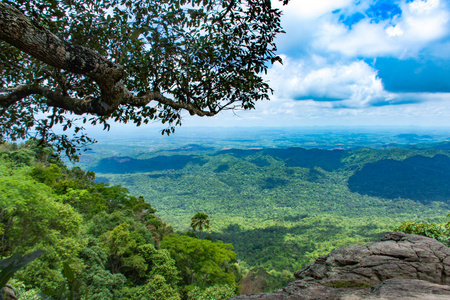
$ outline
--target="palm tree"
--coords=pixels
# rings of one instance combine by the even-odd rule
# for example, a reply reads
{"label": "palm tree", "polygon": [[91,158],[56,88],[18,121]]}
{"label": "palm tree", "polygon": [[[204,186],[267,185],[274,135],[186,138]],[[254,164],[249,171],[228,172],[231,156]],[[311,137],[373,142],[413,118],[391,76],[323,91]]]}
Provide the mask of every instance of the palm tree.
{"label": "palm tree", "polygon": [[201,239],[201,233],[203,229],[209,229],[210,227],[210,222],[209,217],[206,213],[202,212],[197,212],[191,219],[191,227],[195,232],[198,228],[199,235],[199,239]]}

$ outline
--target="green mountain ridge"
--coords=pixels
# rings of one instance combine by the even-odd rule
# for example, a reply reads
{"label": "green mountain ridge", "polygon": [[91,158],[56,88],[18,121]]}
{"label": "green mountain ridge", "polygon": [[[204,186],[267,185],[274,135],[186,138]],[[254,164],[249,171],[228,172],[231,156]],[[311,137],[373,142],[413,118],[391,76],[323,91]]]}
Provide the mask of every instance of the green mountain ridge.
{"label": "green mountain ridge", "polygon": [[[447,177],[450,172],[449,151],[432,149],[410,149],[406,148],[384,149],[361,148],[356,150],[288,148],[231,149],[212,150],[207,147],[188,145],[164,151],[150,151],[122,148],[123,153],[107,156],[96,151],[86,154],[83,164],[90,163],[98,173],[84,171],[78,167],[69,170],[49,151],[34,150],[32,142],[21,146],[4,144],[3,176],[4,190],[3,205],[10,205],[12,198],[32,200],[20,186],[29,187],[33,195],[49,196],[49,204],[73,211],[78,221],[70,232],[71,238],[85,236],[90,238],[77,240],[76,258],[71,263],[80,275],[84,267],[73,265],[78,262],[90,263],[81,252],[92,237],[109,253],[111,261],[101,266],[101,272],[116,273],[119,266],[130,260],[136,266],[122,274],[133,281],[119,292],[125,295],[144,292],[143,282],[150,278],[149,286],[162,278],[148,272],[145,279],[135,272],[146,269],[141,263],[145,251],[149,250],[160,256],[159,247],[171,249],[171,256],[177,260],[177,268],[185,278],[181,286],[175,277],[164,276],[175,290],[190,283],[189,275],[185,270],[183,249],[200,247],[191,254],[196,256],[200,248],[222,245],[229,250],[233,244],[236,256],[230,252],[224,256],[237,262],[232,268],[222,267],[229,284],[243,284],[243,290],[258,292],[276,290],[294,279],[292,274],[320,256],[340,247],[370,242],[378,239],[384,231],[392,230],[407,220],[425,220],[440,222],[449,209]],[[201,235],[210,241],[192,239],[196,234],[190,231],[190,218],[199,211],[208,214],[212,226]],[[118,246],[125,255],[119,259],[110,237],[122,235],[128,241]],[[199,263],[197,279],[215,271]],[[63,220],[52,219],[61,229],[61,243],[65,238],[63,230],[67,224]],[[426,201],[407,195],[419,187]],[[169,238],[171,230],[162,220],[172,225],[182,234]],[[23,279],[40,288],[44,286],[27,275]],[[368,186],[355,185],[357,178]],[[384,195],[382,187],[395,194]],[[381,194],[369,194],[368,187]],[[179,292],[186,296],[189,291],[183,288]],[[33,200],[32,204],[39,207],[40,201]],[[110,186],[92,180],[100,181],[114,184]],[[153,207],[158,210],[158,218],[154,214]],[[61,248],[59,252],[63,256],[65,249]],[[24,222],[19,222],[15,226],[21,227]],[[20,200],[16,205],[25,205]]]}
{"label": "green mountain ridge", "polygon": [[[409,149],[405,148],[383,149],[362,148],[353,150],[328,150],[293,147],[289,148],[231,149],[212,151],[173,151],[141,154],[142,159],[115,161],[119,166],[114,173],[103,173],[110,158],[100,160],[95,169],[102,180],[126,186],[132,193],[145,196],[165,219],[179,229],[188,229],[187,217],[198,211],[203,211],[211,216],[212,227],[209,231],[212,237],[234,244],[239,261],[250,268],[262,267],[275,285],[267,285],[266,290],[278,288],[292,279],[292,272],[299,270],[319,256],[339,247],[376,240],[383,231],[391,230],[406,220],[425,219],[436,220],[445,215],[449,208],[448,188],[444,185],[450,166],[442,162],[449,160],[450,151],[431,149]],[[365,175],[368,168],[386,163],[397,166],[399,175],[409,176],[410,180],[399,180],[403,185],[393,195],[378,194],[371,194],[363,187],[356,191],[356,180],[371,182],[377,187],[374,174]],[[424,189],[422,195],[435,195],[428,201],[412,197],[408,192],[416,191],[418,187]],[[411,176],[414,166],[417,174],[428,177],[437,184],[424,185],[420,176]],[[165,170],[146,165],[152,161],[167,162]],[[384,169],[380,167],[379,176],[385,176]],[[178,164],[171,164],[170,156],[174,157],[172,161],[183,162]]]}
{"label": "green mountain ridge", "polygon": [[188,163],[201,164],[203,163],[202,159],[191,155],[173,155],[171,156],[159,156],[147,159],[136,159],[128,156],[120,157],[113,157],[101,159],[96,167],[92,168],[94,172],[103,173],[121,174],[126,173],[136,173],[144,171],[147,172],[169,170],[182,170]]}
{"label": "green mountain ridge", "polygon": [[391,199],[402,198],[406,198],[418,201],[426,204],[432,201],[437,201],[450,202],[450,158],[442,154],[438,154],[430,158],[418,155],[408,158],[402,161],[398,161],[390,159],[367,164],[348,179],[349,188],[354,192]]}

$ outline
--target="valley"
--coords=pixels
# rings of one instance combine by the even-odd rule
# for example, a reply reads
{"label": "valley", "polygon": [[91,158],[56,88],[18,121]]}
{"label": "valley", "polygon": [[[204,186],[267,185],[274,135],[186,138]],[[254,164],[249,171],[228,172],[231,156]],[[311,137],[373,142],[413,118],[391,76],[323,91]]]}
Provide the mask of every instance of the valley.
{"label": "valley", "polygon": [[286,130],[265,131],[264,140],[260,131],[242,130],[231,139],[232,133],[212,134],[201,132],[189,140],[196,143],[186,143],[189,134],[165,144],[162,137],[153,145],[149,139],[136,138],[136,143],[130,140],[121,142],[119,148],[114,145],[113,140],[83,155],[80,164],[84,169],[95,171],[97,181],[125,186],[135,196],[141,195],[157,210],[157,214],[181,232],[188,229],[191,216],[200,211],[210,215],[211,222],[210,237],[233,244],[242,268],[246,270],[248,276],[261,276],[265,278],[264,290],[274,290],[292,279],[292,273],[300,269],[321,255],[339,247],[377,240],[384,231],[392,230],[407,220],[442,221],[449,211],[450,153],[444,132],[434,135],[376,132],[362,133],[340,132],[297,132]]}

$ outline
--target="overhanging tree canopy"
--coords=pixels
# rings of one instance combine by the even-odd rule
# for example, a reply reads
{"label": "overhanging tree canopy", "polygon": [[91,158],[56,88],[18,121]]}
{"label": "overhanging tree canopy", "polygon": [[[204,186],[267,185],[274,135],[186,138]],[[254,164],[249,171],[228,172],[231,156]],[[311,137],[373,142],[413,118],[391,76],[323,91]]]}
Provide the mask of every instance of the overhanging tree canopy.
{"label": "overhanging tree canopy", "polygon": [[[82,133],[81,123],[102,124],[106,129],[110,120],[123,123],[132,122],[139,126],[152,120],[159,120],[170,125],[163,131],[170,134],[180,122],[182,109],[199,116],[213,116],[226,109],[253,109],[256,101],[269,99],[270,88],[259,75],[268,69],[268,62],[279,60],[276,55],[275,36],[282,31],[279,10],[272,8],[270,0],[66,0],[59,1],[25,0],[4,0],[0,5],[0,133],[3,138],[26,138],[34,135],[43,140],[56,143],[60,149],[68,149],[69,153],[75,153],[74,145],[90,140]],[[79,135],[72,140],[65,135],[57,135],[50,129],[59,123],[65,130],[71,128]]]}

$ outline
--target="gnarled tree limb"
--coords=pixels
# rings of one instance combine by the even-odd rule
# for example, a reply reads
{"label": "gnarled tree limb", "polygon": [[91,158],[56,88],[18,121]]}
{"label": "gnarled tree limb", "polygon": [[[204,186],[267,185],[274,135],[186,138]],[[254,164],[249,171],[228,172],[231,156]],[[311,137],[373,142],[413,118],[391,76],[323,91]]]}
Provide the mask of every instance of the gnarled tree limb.
{"label": "gnarled tree limb", "polygon": [[153,101],[169,106],[176,110],[185,109],[192,115],[205,116],[213,116],[220,111],[205,111],[190,103],[177,102],[164,96],[158,91],[150,91],[141,96],[134,96],[125,86],[122,81],[123,73],[123,66],[112,62],[91,49],[64,41],[42,26],[34,22],[13,6],[0,2],[0,39],[39,60],[59,69],[63,69],[73,73],[87,76],[97,83],[101,92],[101,97],[80,99],[74,98],[41,86],[18,86],[10,92],[0,91],[0,106],[6,108],[28,96],[39,95],[46,97],[45,103],[49,106],[62,108],[77,114],[89,113],[104,116],[110,115],[121,105],[128,105],[142,107]]}
{"label": "gnarled tree limb", "polygon": [[[105,106],[105,103],[100,103],[95,99],[87,97],[83,99],[74,98],[41,86],[35,86],[21,85],[14,88],[10,89],[8,94],[4,95],[0,95],[0,106],[6,108],[27,97],[33,95],[39,95],[45,97],[45,102],[48,106],[60,108],[73,112],[80,115],[84,113],[99,114],[100,111],[109,111],[113,109]],[[206,112],[197,108],[191,104],[183,103],[179,103],[162,95],[161,93],[152,91],[147,93],[142,96],[132,96],[129,92],[127,95],[125,104],[129,104],[138,107],[143,107],[152,101],[156,101],[164,105],[167,105],[177,110],[183,109],[188,111],[191,115],[206,116],[212,116],[218,112]]]}

